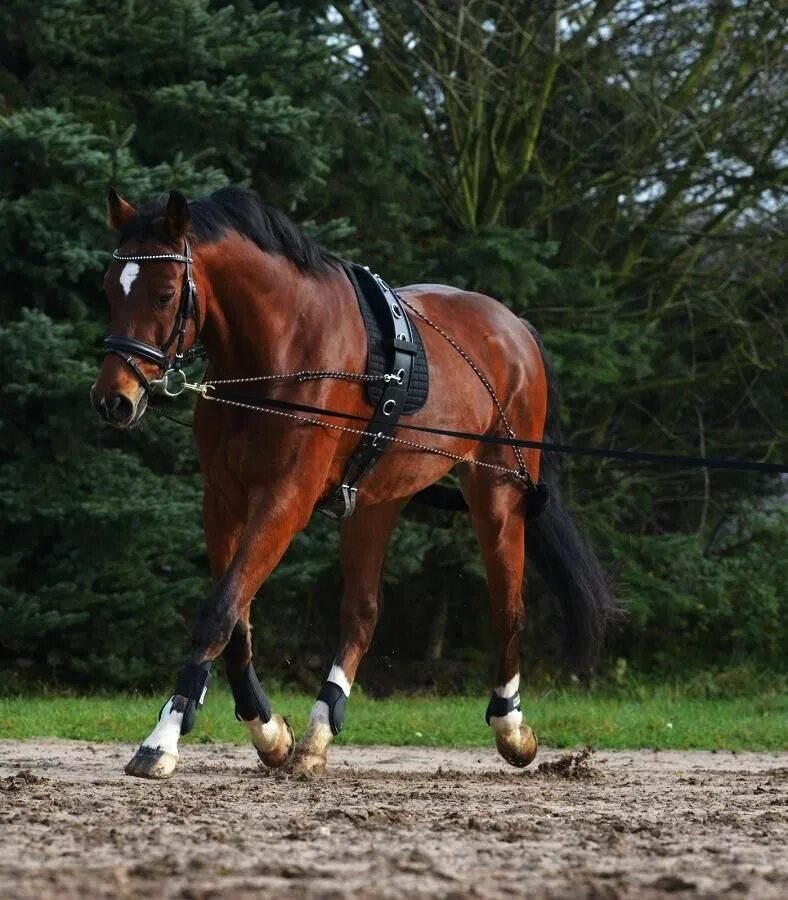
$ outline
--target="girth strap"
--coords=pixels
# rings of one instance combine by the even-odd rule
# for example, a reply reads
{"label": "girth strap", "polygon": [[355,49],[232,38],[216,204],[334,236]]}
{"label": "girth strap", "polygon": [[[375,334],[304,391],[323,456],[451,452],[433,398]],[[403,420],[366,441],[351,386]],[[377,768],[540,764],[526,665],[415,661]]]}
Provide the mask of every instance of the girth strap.
{"label": "girth strap", "polygon": [[413,339],[412,326],[396,293],[378,276],[361,266],[346,263],[344,269],[358,296],[371,290],[382,293],[389,316],[384,325],[384,346],[392,357],[391,374],[397,376],[387,382],[359,446],[350,459],[342,483],[317,507],[330,518],[343,519],[354,513],[359,482],[378,460],[386,448],[386,437],[392,435],[405,408],[413,370],[414,357],[419,348]]}

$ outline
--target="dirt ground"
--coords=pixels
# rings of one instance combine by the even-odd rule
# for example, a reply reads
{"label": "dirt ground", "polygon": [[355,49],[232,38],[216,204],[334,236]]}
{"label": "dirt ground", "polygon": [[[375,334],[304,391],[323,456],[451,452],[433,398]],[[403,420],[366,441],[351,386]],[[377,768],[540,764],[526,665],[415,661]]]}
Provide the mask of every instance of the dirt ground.
{"label": "dirt ground", "polygon": [[786,898],[788,890],[788,754],[600,751],[587,759],[543,751],[529,770],[517,772],[498,760],[494,752],[404,748],[334,748],[330,773],[320,781],[306,781],[258,769],[251,746],[186,745],[179,771],[171,782],[151,783],[122,775],[132,746],[59,741],[25,742],[0,741],[0,898],[182,897],[412,897],[647,898],[675,896]]}

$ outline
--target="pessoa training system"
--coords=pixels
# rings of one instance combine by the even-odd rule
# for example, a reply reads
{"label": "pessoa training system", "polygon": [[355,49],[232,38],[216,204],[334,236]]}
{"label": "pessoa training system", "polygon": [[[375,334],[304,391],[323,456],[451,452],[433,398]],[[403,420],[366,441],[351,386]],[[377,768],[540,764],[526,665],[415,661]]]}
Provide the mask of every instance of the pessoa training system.
{"label": "pessoa training system", "polygon": [[[104,342],[105,353],[117,354],[131,369],[148,395],[162,394],[175,398],[188,389],[207,401],[281,417],[297,422],[357,435],[362,439],[348,464],[342,483],[320,505],[321,512],[340,520],[354,513],[359,482],[372,468],[389,443],[506,473],[540,496],[538,506],[545,502],[543,484],[533,484],[520,451],[527,449],[635,463],[647,463],[690,468],[739,470],[770,474],[788,474],[788,464],[659,453],[521,439],[515,436],[493,387],[471,358],[443,329],[397,294],[377,275],[359,265],[343,263],[344,271],[354,288],[368,334],[375,323],[368,312],[372,310],[380,330],[381,354],[389,371],[378,374],[336,371],[304,371],[229,379],[214,379],[193,383],[188,381],[182,366],[206,354],[199,345],[184,353],[184,339],[189,318],[199,325],[198,293],[192,274],[192,258],[189,243],[185,240],[182,254],[152,255],[124,255],[115,250],[113,258],[124,261],[151,261],[165,258],[184,263],[186,269],[178,312],[171,335],[160,348],[123,335],[109,334]],[[414,369],[420,352],[426,380],[426,359],[421,341],[406,309],[442,336],[460,354],[491,396],[507,433],[505,437],[402,423],[401,418],[408,405]],[[337,379],[379,386],[372,416],[363,416],[339,410],[229,390],[229,386],[287,382],[299,383],[317,379]],[[449,451],[396,435],[397,430],[466,440],[513,448],[518,468],[469,459]],[[140,370],[134,357],[156,364],[163,373],[160,379],[148,380]],[[317,416],[359,423],[356,427],[326,420]],[[174,357],[168,353],[174,343]]]}

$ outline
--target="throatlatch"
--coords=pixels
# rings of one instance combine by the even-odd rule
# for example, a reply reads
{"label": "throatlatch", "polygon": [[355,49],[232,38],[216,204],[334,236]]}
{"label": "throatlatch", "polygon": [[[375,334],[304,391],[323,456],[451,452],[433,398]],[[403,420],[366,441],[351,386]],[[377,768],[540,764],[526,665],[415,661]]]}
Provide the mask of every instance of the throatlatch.
{"label": "throatlatch", "polygon": [[261,686],[251,661],[241,673],[232,673],[228,671],[228,678],[235,702],[235,714],[238,721],[251,721],[258,717],[263,724],[268,723],[272,716],[272,707],[270,701]]}
{"label": "throatlatch", "polygon": [[520,711],[521,707],[521,700],[519,692],[508,698],[502,697],[493,692],[486,711],[485,718],[487,725],[490,725],[490,721],[491,717],[504,717],[514,711]]}
{"label": "throatlatch", "polygon": [[193,729],[196,718],[196,711],[202,708],[210,681],[212,677],[210,671],[211,662],[207,661],[199,664],[190,662],[184,666],[178,678],[175,690],[176,695],[186,698],[188,702],[184,711],[181,726],[181,735],[186,735]]}
{"label": "throatlatch", "polygon": [[317,700],[327,703],[329,714],[329,724],[333,735],[335,736],[341,732],[343,725],[347,702],[347,697],[341,687],[333,682],[325,681],[318,695]]}

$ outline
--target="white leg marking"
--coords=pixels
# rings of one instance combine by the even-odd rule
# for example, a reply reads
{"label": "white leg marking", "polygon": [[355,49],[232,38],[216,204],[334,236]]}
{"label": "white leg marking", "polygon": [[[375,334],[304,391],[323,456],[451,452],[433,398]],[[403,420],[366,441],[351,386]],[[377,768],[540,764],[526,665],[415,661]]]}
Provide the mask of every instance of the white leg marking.
{"label": "white leg marking", "polygon": [[[333,737],[329,721],[329,706],[323,701],[319,700],[312,707],[309,722],[303,743],[308,744],[312,752],[324,755]],[[326,681],[337,684],[348,698],[351,690],[351,683],[341,667],[334,662]]]}
{"label": "white leg marking", "polygon": [[501,697],[506,698],[512,697],[519,691],[520,677],[519,673],[512,677],[512,679],[504,685],[495,687],[494,689],[496,694]]}
{"label": "white leg marking", "polygon": [[[510,731],[518,729],[522,723],[522,712],[519,710],[515,710],[502,717],[490,716],[490,726],[497,731]],[[519,672],[508,682],[504,685],[494,687],[494,693],[498,696],[504,698],[510,698],[515,696],[519,691],[520,677]]]}
{"label": "white leg marking", "polygon": [[128,297],[133,283],[137,277],[139,272],[139,265],[135,262],[127,262],[122,271],[119,277],[120,283],[124,291],[125,296]]}
{"label": "white leg marking", "polygon": [[316,701],[312,708],[308,725],[302,743],[308,746],[310,752],[324,756],[333,737],[330,726],[328,705],[323,701]]}
{"label": "white leg marking", "polygon": [[351,684],[346,675],[341,667],[334,663],[326,680],[338,685],[342,690],[346,697],[350,697]]}
{"label": "white leg marking", "polygon": [[141,746],[164,751],[178,757],[178,741],[180,737],[183,713],[172,710],[172,698],[169,699],[163,709],[157,725],[148,737],[143,742]]}
{"label": "white leg marking", "polygon": [[276,719],[272,718],[268,723],[263,723],[259,717],[249,721],[244,721],[244,724],[249,730],[252,742],[256,749],[264,753],[272,751],[276,745],[279,734],[279,725]]}

